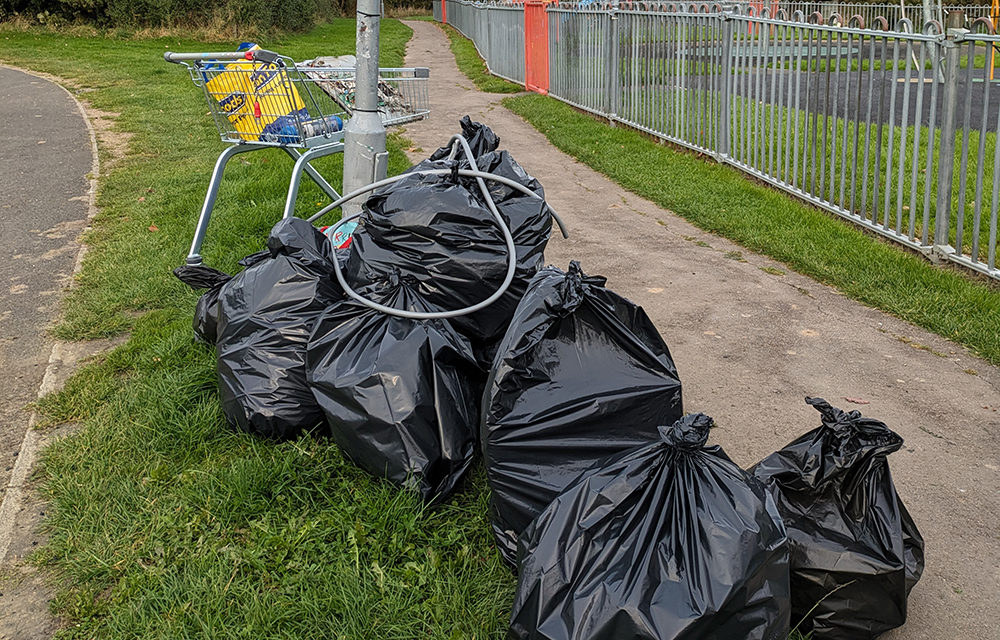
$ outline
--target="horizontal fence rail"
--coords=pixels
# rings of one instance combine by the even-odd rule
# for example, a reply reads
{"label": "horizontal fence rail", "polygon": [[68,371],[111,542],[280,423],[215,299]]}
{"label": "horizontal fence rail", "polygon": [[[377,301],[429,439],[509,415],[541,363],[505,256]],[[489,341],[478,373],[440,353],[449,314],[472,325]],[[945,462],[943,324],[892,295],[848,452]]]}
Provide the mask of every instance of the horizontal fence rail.
{"label": "horizontal fence rail", "polygon": [[783,10],[789,17],[797,11],[806,16],[820,15],[827,25],[834,16],[838,16],[845,25],[852,17],[861,16],[864,25],[875,25],[877,18],[884,18],[892,29],[905,17],[912,25],[920,25],[935,19],[943,23],[948,12],[954,9],[961,9],[964,13],[967,21],[971,22],[978,18],[991,16],[992,6],[988,4],[954,7],[932,6],[926,15],[921,4],[904,4],[902,8],[898,3],[831,2],[833,1],[813,2],[790,0],[730,0],[729,5],[742,7],[744,13],[753,10],[757,16],[766,7],[773,17],[779,10]]}
{"label": "horizontal fence rail", "polygon": [[536,20],[525,21],[524,5],[445,0],[446,20],[474,42],[492,73],[525,84],[525,38],[537,51],[537,38],[548,51],[544,75],[548,94],[578,108],[716,158],[793,195],[928,256],[940,257],[997,279],[997,225],[1000,206],[1000,149],[995,142],[1000,123],[1000,42],[989,16],[957,23],[967,27],[946,32],[937,18],[924,23],[921,6],[877,15],[850,3],[798,3],[590,3],[545,5],[541,33],[534,33]]}

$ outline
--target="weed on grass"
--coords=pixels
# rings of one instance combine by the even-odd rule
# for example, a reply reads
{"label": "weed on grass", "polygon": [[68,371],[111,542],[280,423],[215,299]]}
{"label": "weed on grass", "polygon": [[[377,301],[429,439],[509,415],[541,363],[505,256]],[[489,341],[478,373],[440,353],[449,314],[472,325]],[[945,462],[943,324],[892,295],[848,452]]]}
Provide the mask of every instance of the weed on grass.
{"label": "weed on grass", "polygon": [[753,183],[736,170],[658,144],[625,127],[609,128],[605,123],[556,100],[536,94],[506,98],[503,104],[533,125],[558,148],[604,174],[631,191],[677,213],[703,229],[727,237],[750,250],[768,255],[797,271],[832,286],[856,300],[923,327],[965,345],[993,364],[1000,364],[1000,288],[946,268],[936,268],[919,257],[874,238],[848,224],[777,191]]}

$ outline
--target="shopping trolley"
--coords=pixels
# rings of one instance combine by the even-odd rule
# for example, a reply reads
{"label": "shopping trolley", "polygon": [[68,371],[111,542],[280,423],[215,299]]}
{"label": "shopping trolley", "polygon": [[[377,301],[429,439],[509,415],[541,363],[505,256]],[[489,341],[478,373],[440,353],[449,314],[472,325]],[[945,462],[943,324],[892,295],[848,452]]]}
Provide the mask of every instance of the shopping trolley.
{"label": "shopping trolley", "polygon": [[[343,125],[353,112],[355,91],[353,66],[345,65],[345,58],[318,58],[300,63],[271,51],[253,47],[246,50],[215,53],[164,53],[164,60],[186,66],[195,85],[202,88],[222,141],[229,144],[216,161],[186,263],[194,265],[202,262],[201,251],[226,164],[237,154],[279,147],[294,160],[283,213],[284,218],[293,215],[302,173],[311,179],[334,201],[341,196],[310,163],[315,159],[343,151]],[[424,118],[428,113],[428,68],[380,68],[378,81],[379,110],[385,126],[396,125]]]}

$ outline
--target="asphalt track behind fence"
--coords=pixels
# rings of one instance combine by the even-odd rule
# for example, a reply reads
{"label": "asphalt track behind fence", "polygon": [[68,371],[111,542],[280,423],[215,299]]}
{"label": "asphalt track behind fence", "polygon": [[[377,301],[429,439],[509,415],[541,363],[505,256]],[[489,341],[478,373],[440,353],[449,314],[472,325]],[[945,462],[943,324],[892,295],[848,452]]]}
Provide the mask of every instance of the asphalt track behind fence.
{"label": "asphalt track behind fence", "polygon": [[[853,121],[902,125],[905,111],[907,125],[930,126],[933,106],[935,127],[940,128],[943,111],[944,87],[928,53],[921,58],[919,43],[913,47],[912,55],[926,66],[921,73],[904,46],[894,53],[892,45],[866,42],[860,45],[824,46],[787,42],[763,48],[755,45],[733,46],[731,87],[734,96],[788,109],[797,108],[816,114]],[[634,53],[626,47],[621,53],[623,69],[629,69],[631,54],[643,62],[634,78],[638,81],[640,94],[647,91],[662,93],[665,98],[675,91],[718,91],[718,77],[696,73],[680,73],[682,68],[699,69],[701,62],[715,66],[718,46],[679,47],[662,44],[638,48]],[[1000,126],[1000,70],[995,81],[986,82],[984,70],[962,68],[957,79],[958,117],[956,128],[963,128],[968,116],[968,128],[996,132]],[[644,75],[647,67],[658,70],[662,77]],[[825,65],[844,70],[827,72]],[[979,47],[976,52],[983,55],[986,49]],[[961,56],[967,53],[966,47],[961,47]],[[629,72],[623,76],[628,82]]]}

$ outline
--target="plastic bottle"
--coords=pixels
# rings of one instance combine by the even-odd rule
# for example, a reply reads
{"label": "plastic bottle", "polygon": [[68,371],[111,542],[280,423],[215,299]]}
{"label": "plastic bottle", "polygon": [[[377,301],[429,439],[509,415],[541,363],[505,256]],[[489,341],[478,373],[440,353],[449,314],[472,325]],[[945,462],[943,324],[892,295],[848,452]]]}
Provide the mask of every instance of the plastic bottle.
{"label": "plastic bottle", "polygon": [[331,115],[302,122],[302,126],[303,134],[308,138],[334,133],[340,131],[343,126],[343,122],[341,118],[335,115]]}
{"label": "plastic bottle", "polygon": [[[335,115],[325,116],[325,117],[302,121],[301,128],[305,138],[311,138],[334,133],[340,131],[344,125],[341,118]],[[282,144],[291,144],[300,142],[298,129],[295,125],[293,120],[289,119],[277,132],[262,134],[259,139],[264,142],[276,142]]]}

